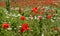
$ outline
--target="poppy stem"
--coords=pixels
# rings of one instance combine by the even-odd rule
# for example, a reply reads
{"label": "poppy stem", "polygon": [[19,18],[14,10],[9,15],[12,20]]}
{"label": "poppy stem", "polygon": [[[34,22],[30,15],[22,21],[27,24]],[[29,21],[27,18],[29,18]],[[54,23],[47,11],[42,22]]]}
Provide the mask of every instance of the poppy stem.
{"label": "poppy stem", "polygon": [[43,24],[41,19],[39,22],[39,28],[40,32],[39,35],[42,36],[42,26]]}
{"label": "poppy stem", "polygon": [[10,11],[10,1],[8,0],[6,2],[6,8],[9,13]]}

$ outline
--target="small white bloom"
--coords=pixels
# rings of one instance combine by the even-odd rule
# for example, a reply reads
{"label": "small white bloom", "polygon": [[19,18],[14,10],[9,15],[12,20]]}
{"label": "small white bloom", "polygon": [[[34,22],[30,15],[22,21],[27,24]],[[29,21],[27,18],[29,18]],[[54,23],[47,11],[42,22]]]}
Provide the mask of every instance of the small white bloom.
{"label": "small white bloom", "polygon": [[44,7],[47,9],[48,9],[48,7]]}
{"label": "small white bloom", "polygon": [[58,32],[56,31],[55,31],[56,33]]}
{"label": "small white bloom", "polygon": [[15,17],[19,17],[17,15],[14,14],[11,16]]}
{"label": "small white bloom", "polygon": [[5,18],[10,18],[8,16]]}
{"label": "small white bloom", "polygon": [[18,28],[13,28],[16,30]]}
{"label": "small white bloom", "polygon": [[35,18],[36,19],[37,19],[36,15]]}
{"label": "small white bloom", "polygon": [[12,30],[12,28],[8,28],[8,30]]}
{"label": "small white bloom", "polygon": [[12,8],[9,9],[14,10],[16,9],[12,7]]}
{"label": "small white bloom", "polygon": [[30,20],[28,19],[30,18],[26,17],[27,20]]}
{"label": "small white bloom", "polygon": [[15,16],[13,17],[17,17],[19,16]]}
{"label": "small white bloom", "polygon": [[53,18],[52,20],[51,18],[51,22],[54,22]]}
{"label": "small white bloom", "polygon": [[44,33],[42,33],[42,36],[44,36]]}
{"label": "small white bloom", "polygon": [[18,16],[21,16],[19,13]]}
{"label": "small white bloom", "polygon": [[28,17],[32,20],[34,18],[32,17]]}
{"label": "small white bloom", "polygon": [[57,13],[56,15],[58,15]]}
{"label": "small white bloom", "polygon": [[8,12],[5,12],[5,14],[8,14]]}
{"label": "small white bloom", "polygon": [[53,18],[56,19],[56,17]]}
{"label": "small white bloom", "polygon": [[5,8],[4,11],[4,12],[8,12]]}
{"label": "small white bloom", "polygon": [[19,27],[21,27],[20,25]]}
{"label": "small white bloom", "polygon": [[15,9],[15,10],[19,10],[19,7],[18,7],[16,8]]}

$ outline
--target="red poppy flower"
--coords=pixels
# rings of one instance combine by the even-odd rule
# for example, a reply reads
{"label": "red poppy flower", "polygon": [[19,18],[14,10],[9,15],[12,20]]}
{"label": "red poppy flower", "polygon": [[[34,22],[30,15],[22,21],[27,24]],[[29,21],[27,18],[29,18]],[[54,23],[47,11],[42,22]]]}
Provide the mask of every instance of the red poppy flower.
{"label": "red poppy flower", "polygon": [[26,32],[24,31],[29,30],[31,29],[27,26],[30,26],[26,23],[24,24],[23,24],[21,29],[20,32]]}
{"label": "red poppy flower", "polygon": [[43,3],[47,6],[49,4],[48,1],[46,1]]}
{"label": "red poppy flower", "polygon": [[47,16],[48,20],[49,19],[53,17],[50,15]]}
{"label": "red poppy flower", "polygon": [[53,4],[53,0],[51,0],[49,2],[51,6]]}
{"label": "red poppy flower", "polygon": [[20,16],[22,17],[19,19],[24,20],[26,19],[25,16]]}
{"label": "red poppy flower", "polygon": [[32,11],[36,14],[38,10],[38,8],[36,7],[31,9],[33,10]]}
{"label": "red poppy flower", "polygon": [[2,5],[2,2],[0,0],[0,5]]}
{"label": "red poppy flower", "polygon": [[10,25],[6,23],[3,23],[2,26],[2,28],[7,29],[5,28],[9,28]]}

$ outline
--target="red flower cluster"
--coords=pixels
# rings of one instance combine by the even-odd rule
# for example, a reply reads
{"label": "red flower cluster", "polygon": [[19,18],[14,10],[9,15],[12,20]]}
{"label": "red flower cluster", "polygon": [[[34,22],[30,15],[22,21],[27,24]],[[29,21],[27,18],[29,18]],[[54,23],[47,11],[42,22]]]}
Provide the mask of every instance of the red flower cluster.
{"label": "red flower cluster", "polygon": [[30,28],[29,28],[27,23],[23,24],[21,29],[20,32],[25,32],[26,30],[30,30]]}
{"label": "red flower cluster", "polygon": [[51,6],[53,4],[53,0],[50,0],[49,4],[50,2]]}
{"label": "red flower cluster", "polygon": [[3,23],[2,26],[2,28],[7,29],[5,28],[9,28],[10,25],[6,23]]}
{"label": "red flower cluster", "polygon": [[50,15],[47,16],[48,20],[49,19],[53,17]]}
{"label": "red flower cluster", "polygon": [[26,20],[25,16],[21,16],[20,20],[21,19],[22,20]]}
{"label": "red flower cluster", "polygon": [[31,9],[33,10],[32,11],[36,14],[38,10],[38,8],[36,7]]}
{"label": "red flower cluster", "polygon": [[1,0],[0,2],[0,6],[2,4]]}
{"label": "red flower cluster", "polygon": [[44,3],[46,6],[50,3],[46,0]]}
{"label": "red flower cluster", "polygon": [[46,5],[50,5],[48,4],[53,5],[53,0],[47,0],[43,3]]}

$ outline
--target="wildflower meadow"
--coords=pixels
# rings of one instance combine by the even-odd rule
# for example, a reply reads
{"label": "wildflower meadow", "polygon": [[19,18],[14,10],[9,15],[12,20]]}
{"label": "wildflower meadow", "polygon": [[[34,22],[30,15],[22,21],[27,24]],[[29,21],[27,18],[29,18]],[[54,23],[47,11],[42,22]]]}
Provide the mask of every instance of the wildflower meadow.
{"label": "wildflower meadow", "polygon": [[[19,3],[16,1],[15,2],[15,4],[12,4],[14,1],[12,3],[10,0],[2,1],[4,0],[0,1],[0,36],[60,36],[60,2],[58,1],[57,3],[57,0],[55,0],[55,2],[52,0],[44,0],[46,1],[38,0],[29,0],[31,1],[27,0],[26,1],[24,0],[25,1],[25,3],[21,1],[24,1],[23,0],[19,0],[22,2]],[[35,1],[35,2],[34,3],[34,1]],[[6,3],[3,3],[4,2]],[[3,4],[3,5],[2,6],[2,4]],[[15,6],[14,7],[14,5],[15,5]]]}

